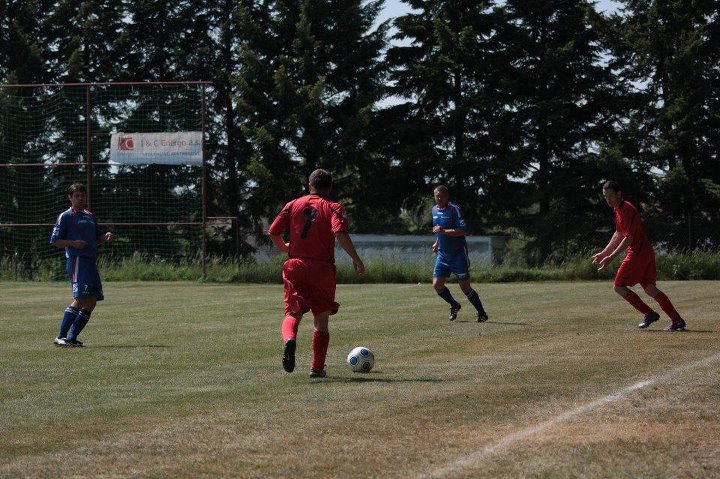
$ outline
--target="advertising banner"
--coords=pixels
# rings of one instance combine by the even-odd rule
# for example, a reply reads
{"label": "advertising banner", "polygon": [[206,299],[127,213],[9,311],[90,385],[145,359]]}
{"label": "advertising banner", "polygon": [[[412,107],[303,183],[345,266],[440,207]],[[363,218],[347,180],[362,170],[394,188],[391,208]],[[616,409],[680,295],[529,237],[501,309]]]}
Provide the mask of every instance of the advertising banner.
{"label": "advertising banner", "polygon": [[196,131],[188,132],[146,133],[124,133],[120,132],[111,134],[110,161],[121,164],[171,164],[202,165],[202,132]]}

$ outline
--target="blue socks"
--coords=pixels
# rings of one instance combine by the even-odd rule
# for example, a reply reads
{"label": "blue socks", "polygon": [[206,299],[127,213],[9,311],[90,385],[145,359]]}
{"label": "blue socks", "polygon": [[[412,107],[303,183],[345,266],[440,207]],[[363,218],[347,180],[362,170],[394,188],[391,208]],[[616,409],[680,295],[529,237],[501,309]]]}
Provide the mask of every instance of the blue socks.
{"label": "blue socks", "polygon": [[484,308],[478,294],[474,289],[470,289],[465,295],[470,302],[476,309],[480,313],[484,312]]}
{"label": "blue socks", "polygon": [[[482,303],[478,294],[475,290],[471,288],[465,295],[469,301],[475,308],[479,313],[485,313],[484,308]],[[438,294],[439,296],[452,306],[458,305],[457,301],[454,299],[449,290],[445,285],[442,290]]]}
{"label": "blue socks", "polygon": [[65,311],[61,323],[59,332],[57,338],[66,338],[68,333],[68,332],[78,316],[81,310],[72,306],[68,306]]}
{"label": "blue socks", "polygon": [[457,301],[454,299],[449,290],[445,285],[441,291],[437,293],[440,297],[452,306],[454,306],[458,305]]}
{"label": "blue socks", "polygon": [[75,340],[89,321],[90,319],[91,311],[81,309],[78,314],[75,321],[70,329],[68,334],[67,339],[71,340]]}

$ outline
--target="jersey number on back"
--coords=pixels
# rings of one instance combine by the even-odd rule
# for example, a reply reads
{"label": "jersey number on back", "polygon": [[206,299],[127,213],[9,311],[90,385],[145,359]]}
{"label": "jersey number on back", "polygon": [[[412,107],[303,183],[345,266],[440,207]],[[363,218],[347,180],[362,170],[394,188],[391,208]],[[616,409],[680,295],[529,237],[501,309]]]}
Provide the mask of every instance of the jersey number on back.
{"label": "jersey number on back", "polygon": [[306,217],[306,221],[303,229],[301,234],[301,238],[304,239],[306,238],[313,223],[317,214],[317,210],[310,207],[308,207],[303,210],[303,213]]}

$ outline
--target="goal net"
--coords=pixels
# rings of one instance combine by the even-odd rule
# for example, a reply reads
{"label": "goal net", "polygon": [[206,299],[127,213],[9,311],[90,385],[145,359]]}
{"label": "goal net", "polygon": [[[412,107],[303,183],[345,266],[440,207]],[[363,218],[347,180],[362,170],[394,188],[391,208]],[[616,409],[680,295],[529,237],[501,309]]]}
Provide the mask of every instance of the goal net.
{"label": "goal net", "polygon": [[101,248],[102,261],[119,261],[125,260],[204,263],[205,210],[204,179],[205,170],[203,154],[205,82],[172,83],[49,85],[0,85],[0,270],[17,278],[62,278],[64,265],[61,252],[49,244],[49,237],[56,217],[69,207],[66,190],[71,183],[85,183],[88,189],[88,209],[94,213],[104,231],[114,231],[118,240]]}

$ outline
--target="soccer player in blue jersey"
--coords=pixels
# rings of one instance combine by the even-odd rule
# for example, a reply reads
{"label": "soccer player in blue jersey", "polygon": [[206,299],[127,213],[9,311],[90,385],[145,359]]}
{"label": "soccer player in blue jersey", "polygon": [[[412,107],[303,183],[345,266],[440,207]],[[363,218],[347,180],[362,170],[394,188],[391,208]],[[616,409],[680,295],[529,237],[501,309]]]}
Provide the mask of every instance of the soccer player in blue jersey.
{"label": "soccer player in blue jersey", "polygon": [[455,204],[449,201],[450,196],[447,186],[439,185],[434,190],[434,198],[436,205],[432,208],[433,232],[438,236],[432,248],[437,255],[433,277],[433,285],[438,295],[450,305],[449,321],[455,321],[461,306],[453,297],[445,284],[451,273],[455,274],[461,289],[470,302],[477,309],[477,322],[484,322],[488,320],[488,316],[476,291],[470,286],[469,259],[466,238],[468,226],[459,207]]}
{"label": "soccer player in blue jersey", "polygon": [[73,301],[65,310],[58,335],[54,341],[55,346],[74,347],[84,346],[77,338],[88,322],[97,302],[104,299],[101,282],[96,264],[97,244],[105,242],[111,242],[114,236],[111,232],[102,234],[93,214],[86,209],[86,187],[76,182],[69,187],[68,198],[72,207],[59,214],[49,242],[57,248],[64,248],[67,260],[66,267],[72,285]]}

